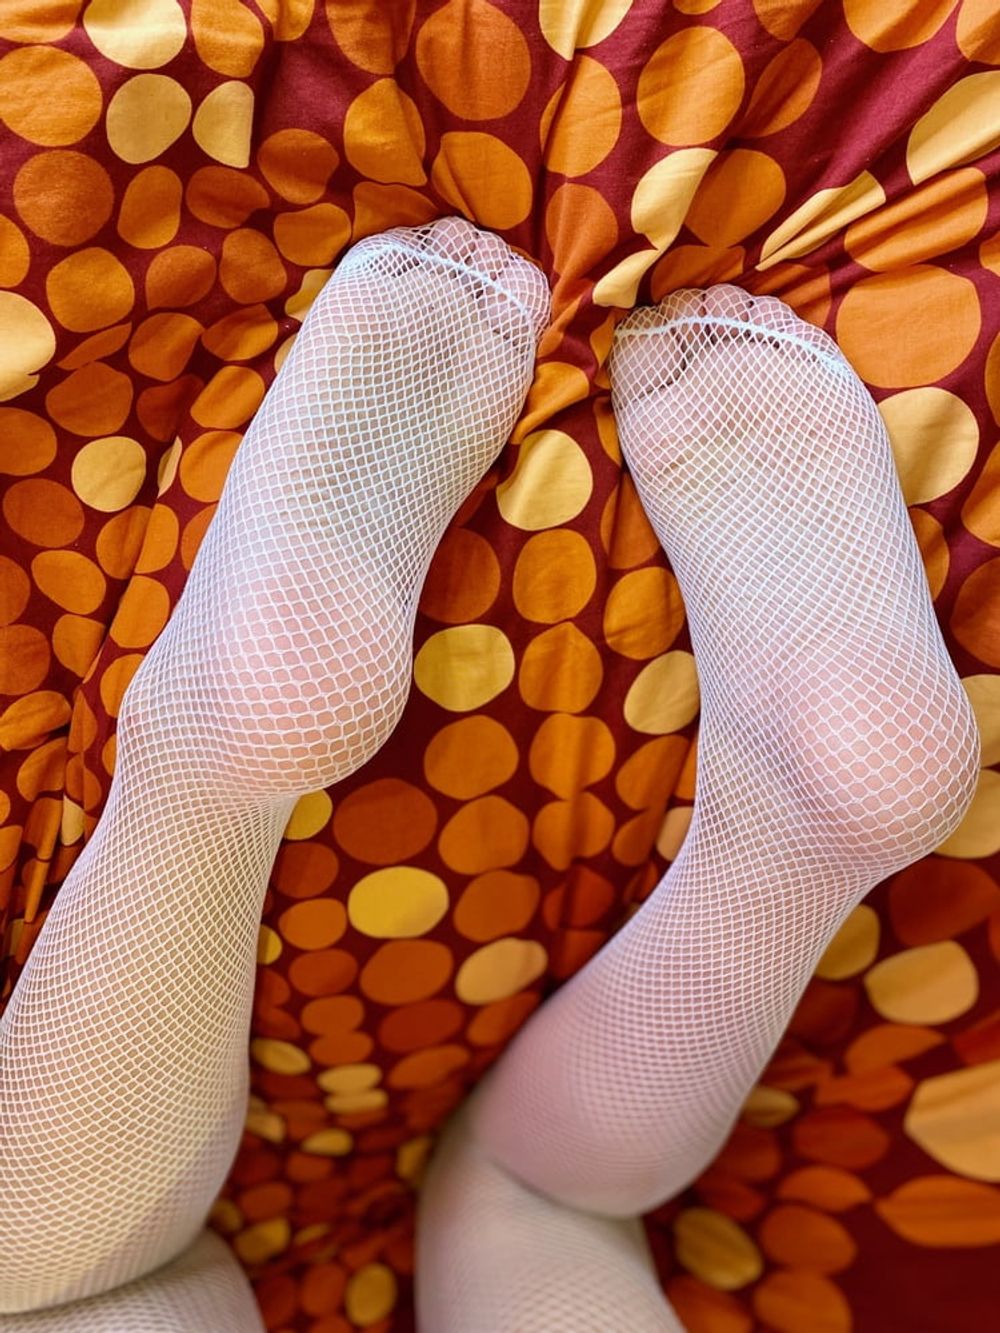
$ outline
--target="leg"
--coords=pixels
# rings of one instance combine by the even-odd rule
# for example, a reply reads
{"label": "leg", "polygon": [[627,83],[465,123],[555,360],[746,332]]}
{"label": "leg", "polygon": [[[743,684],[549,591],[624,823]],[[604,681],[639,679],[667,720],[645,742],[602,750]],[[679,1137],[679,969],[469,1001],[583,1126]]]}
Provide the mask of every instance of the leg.
{"label": "leg", "polygon": [[419,1197],[416,1296],[419,1329],[432,1333],[605,1333],[627,1329],[629,1333],[682,1333],[682,1326],[665,1299],[640,1220],[604,1217],[571,1209],[531,1190],[485,1156],[468,1135],[468,1102],[449,1123],[433,1155]]}
{"label": "leg", "polygon": [[255,1296],[243,1270],[230,1249],[213,1231],[203,1231],[189,1249],[168,1265],[111,1292],[69,1304],[23,1314],[0,1315],[0,1333],[265,1333]]}
{"label": "leg", "polygon": [[220,504],[174,614],[127,689],[119,720],[117,767],[106,810],[54,904],[0,1024],[0,1312],[16,1313],[103,1293],[168,1262],[193,1241],[232,1162],[246,1112],[248,1034],[261,904],[282,833],[297,796],[338,781],[371,757],[395,725],[409,689],[412,630],[421,583],[436,545],[458,506],[499,452],[515,420],[531,378],[536,340],[548,309],[548,292],[540,273],[493,237],[454,220],[368,239],[351,251],[314,306],[280,375],[238,450]]}
{"label": "leg", "polygon": [[622,447],[649,515],[676,572],[687,607],[703,698],[696,808],[687,842],[666,877],[624,929],[532,1018],[487,1077],[472,1132],[494,1160],[559,1201],[616,1215],[639,1214],[681,1190],[714,1156],[781,1034],[828,941],[854,905],[881,879],[928,853],[951,833],[967,807],[976,780],[978,739],[970,708],[942,641],[881,418],[865,388],[826,335],[798,320],[781,302],[724,287],[672,295],[658,310],[638,310],[620,327],[610,373]]}

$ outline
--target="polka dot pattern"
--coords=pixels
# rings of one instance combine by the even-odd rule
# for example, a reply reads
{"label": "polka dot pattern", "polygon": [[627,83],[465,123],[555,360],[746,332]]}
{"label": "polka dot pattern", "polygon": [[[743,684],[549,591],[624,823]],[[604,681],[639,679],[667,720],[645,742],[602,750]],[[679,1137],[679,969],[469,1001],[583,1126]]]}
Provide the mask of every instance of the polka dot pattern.
{"label": "polka dot pattern", "polygon": [[[1000,399],[995,194],[1000,52],[990,0],[822,4],[808,0],[682,0],[471,0],[381,5],[374,0],[54,0],[0,5],[0,173],[0,506],[11,541],[0,556],[0,1004],[7,999],[66,874],[92,831],[108,793],[120,697],[179,596],[241,438],[313,298],[351,241],[455,211],[501,233],[551,273],[555,302],[530,394],[509,446],[459,513],[430,567],[416,628],[414,691],[400,726],[377,760],[337,788],[303,798],[288,823],[260,925],[247,1133],[211,1220],[249,1270],[267,1327],[277,1333],[404,1333],[412,1327],[413,1196],[442,1119],[550,990],[580,967],[677,854],[690,823],[696,770],[697,681],[678,590],[622,466],[603,370],[620,309],[686,285],[729,281],[778,296],[836,337],[880,402],[942,627],[983,730],[983,776],[968,818],[939,853],[881,886],[843,924],[723,1152],[691,1189],[646,1220],[666,1291],[694,1333],[922,1325],[929,1292],[961,1275],[962,1326],[990,1325],[988,1245],[998,1240],[995,974],[1000,952],[1000,630]],[[851,117],[859,85],[869,90],[864,123]]]}

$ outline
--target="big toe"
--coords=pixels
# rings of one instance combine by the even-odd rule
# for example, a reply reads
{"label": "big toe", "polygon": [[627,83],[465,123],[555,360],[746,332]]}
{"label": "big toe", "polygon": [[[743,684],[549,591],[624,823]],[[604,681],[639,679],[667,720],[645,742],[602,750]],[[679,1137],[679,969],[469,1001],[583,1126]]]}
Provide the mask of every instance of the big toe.
{"label": "big toe", "polygon": [[446,217],[421,228],[420,247],[427,255],[435,257],[456,276],[477,300],[477,314],[485,328],[508,339],[525,337],[525,322],[532,342],[537,341],[549,320],[550,293],[546,278],[533,263],[515,251],[499,237],[459,217]]}
{"label": "big toe", "polygon": [[551,295],[547,280],[537,265],[507,247],[507,253],[496,267],[495,276],[482,284],[480,314],[482,320],[494,335],[507,339],[529,335],[534,343],[540,338],[550,319]]}
{"label": "big toe", "polygon": [[719,336],[725,336],[723,329],[738,334],[740,325],[745,325],[749,336],[760,339],[760,335],[773,334],[773,342],[797,343],[827,358],[835,358],[839,363],[844,361],[843,355],[832,338],[823,330],[800,318],[792,308],[775,296],[755,296],[732,284],[720,284],[706,290],[703,294],[706,320],[709,325],[715,324]]}
{"label": "big toe", "polygon": [[680,289],[666,296],[657,306],[636,308],[617,328],[608,367],[614,396],[618,405],[644,397],[676,383],[683,377],[697,343],[697,325],[704,317],[704,292],[694,289]]}

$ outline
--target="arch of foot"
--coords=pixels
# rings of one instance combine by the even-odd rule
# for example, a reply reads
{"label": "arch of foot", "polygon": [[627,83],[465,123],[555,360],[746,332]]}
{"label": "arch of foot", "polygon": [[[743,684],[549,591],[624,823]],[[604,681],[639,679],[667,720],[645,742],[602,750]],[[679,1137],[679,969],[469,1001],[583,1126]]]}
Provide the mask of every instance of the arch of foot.
{"label": "arch of foot", "polygon": [[[214,1220],[254,1275],[272,1329],[387,1328],[408,1297],[410,1196],[442,1114],[536,1005],[542,984],[579,968],[680,847],[693,798],[696,681],[677,592],[622,469],[601,372],[620,307],[684,286],[737,279],[831,330],[880,400],[931,585],[984,735],[997,732],[995,605],[1000,534],[995,496],[998,356],[986,337],[1000,249],[985,220],[1000,59],[983,0],[942,0],[909,17],[855,0],[824,16],[813,2],[756,0],[752,43],[720,0],[663,0],[661,41],[642,44],[635,5],[474,0],[465,25],[455,2],[425,7],[146,0],[136,25],[105,0],[69,0],[45,9],[17,0],[0,16],[0,98],[8,204],[0,221],[0,504],[20,548],[3,557],[0,642],[4,995],[8,995],[56,890],[100,813],[115,763],[114,727],[122,694],[182,589],[240,440],[313,297],[351,240],[456,210],[532,252],[554,276],[555,315],[515,442],[444,541],[423,596],[412,703],[395,749],[339,790],[306,797],[294,813],[273,879],[261,932],[249,1134]],[[738,1328],[750,1311],[776,1329],[791,1328],[804,1301],[844,1328],[857,1266],[850,1208],[870,1209],[900,1239],[931,1248],[978,1244],[993,1223],[989,1145],[954,1143],[937,1107],[952,1093],[980,1116],[991,1054],[981,980],[996,943],[996,775],[987,767],[967,822],[918,880],[897,879],[859,912],[810,991],[730,1146],[680,1214],[661,1224],[681,1266],[670,1296],[692,1329]],[[802,181],[800,143],[840,107],[828,50],[846,45],[854,64],[934,58],[938,95],[886,111],[905,161],[883,161],[858,137],[819,178]],[[881,1194],[867,1178],[899,1132],[926,1153],[923,1176]],[[962,1236],[921,1232],[931,1199],[976,1220]],[[316,51],[344,77],[321,112],[308,97]],[[803,1235],[830,1260],[817,1276],[795,1244]],[[954,1052],[950,1073],[929,1072],[941,1045]],[[835,1156],[843,1131],[860,1145],[849,1162]],[[274,47],[289,78],[264,77]]]}

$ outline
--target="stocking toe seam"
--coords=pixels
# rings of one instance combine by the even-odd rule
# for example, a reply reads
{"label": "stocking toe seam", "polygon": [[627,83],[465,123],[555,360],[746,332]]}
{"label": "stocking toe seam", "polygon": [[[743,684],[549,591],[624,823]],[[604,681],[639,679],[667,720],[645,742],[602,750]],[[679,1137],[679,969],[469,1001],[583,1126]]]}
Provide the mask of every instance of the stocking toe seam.
{"label": "stocking toe seam", "polygon": [[648,328],[620,329],[617,336],[623,338],[652,336],[670,332],[680,327],[723,328],[758,334],[772,341],[789,343],[800,347],[831,369],[841,374],[853,375],[853,369],[844,357],[830,355],[801,337],[752,322],[723,317],[702,315],[675,319]]}

